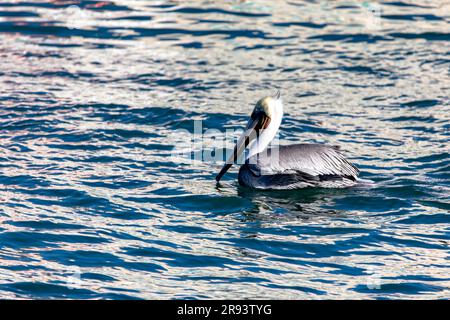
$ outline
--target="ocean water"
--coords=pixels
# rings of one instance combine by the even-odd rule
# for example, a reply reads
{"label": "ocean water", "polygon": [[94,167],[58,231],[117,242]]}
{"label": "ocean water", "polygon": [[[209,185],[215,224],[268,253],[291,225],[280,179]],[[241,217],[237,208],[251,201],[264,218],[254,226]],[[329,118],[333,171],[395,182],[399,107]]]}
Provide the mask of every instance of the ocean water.
{"label": "ocean water", "polygon": [[[267,298],[288,299],[441,299],[450,297],[450,6],[448,1],[230,1],[5,1],[0,2],[0,298],[141,299]],[[256,191],[238,186],[236,168],[231,169],[219,187],[213,181],[222,163],[180,161],[172,155],[183,141],[189,144],[196,120],[206,130],[242,129],[256,100],[279,89],[283,95],[285,114],[280,133],[280,143],[323,143],[341,145],[347,157],[360,168],[362,178],[374,181],[372,185],[342,190]]]}

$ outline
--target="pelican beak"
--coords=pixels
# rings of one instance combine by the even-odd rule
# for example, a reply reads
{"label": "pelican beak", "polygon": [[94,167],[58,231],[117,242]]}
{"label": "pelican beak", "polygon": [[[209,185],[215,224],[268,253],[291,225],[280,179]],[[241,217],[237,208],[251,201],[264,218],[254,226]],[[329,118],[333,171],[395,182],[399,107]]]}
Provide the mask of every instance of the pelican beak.
{"label": "pelican beak", "polygon": [[241,136],[235,146],[232,156],[228,159],[215,179],[218,183],[222,177],[237,160],[250,143],[256,139],[261,129],[266,129],[269,124],[271,119],[263,112],[254,112],[251,117],[247,125],[245,132]]}

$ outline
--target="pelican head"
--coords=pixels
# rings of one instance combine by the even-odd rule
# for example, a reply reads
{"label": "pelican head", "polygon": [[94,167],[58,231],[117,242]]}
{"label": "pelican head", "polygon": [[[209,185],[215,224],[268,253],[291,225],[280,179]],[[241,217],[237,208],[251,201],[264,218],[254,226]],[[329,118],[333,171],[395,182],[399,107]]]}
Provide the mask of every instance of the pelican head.
{"label": "pelican head", "polygon": [[275,136],[281,123],[283,112],[283,107],[280,94],[280,90],[273,96],[268,96],[261,99],[256,103],[245,130],[239,139],[234,149],[233,154],[227,161],[219,173],[216,177],[216,181],[219,182],[222,177],[237,160],[246,148],[247,150],[245,158],[246,160],[252,156],[261,152],[268,146]]}

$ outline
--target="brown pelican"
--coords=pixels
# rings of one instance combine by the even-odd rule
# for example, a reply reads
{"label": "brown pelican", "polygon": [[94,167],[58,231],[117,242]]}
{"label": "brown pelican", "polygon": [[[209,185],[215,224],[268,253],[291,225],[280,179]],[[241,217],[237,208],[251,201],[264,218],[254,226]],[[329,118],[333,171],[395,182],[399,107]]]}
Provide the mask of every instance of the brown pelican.
{"label": "brown pelican", "polygon": [[283,146],[267,147],[274,138],[280,126],[283,115],[283,106],[279,90],[276,95],[265,97],[257,102],[249,120],[245,131],[239,139],[232,154],[216,177],[218,183],[222,177],[243,153],[245,162],[240,168],[238,178],[239,184],[258,189],[296,189],[308,187],[340,188],[357,185],[359,170],[342,155],[338,147],[318,144],[298,144]]}

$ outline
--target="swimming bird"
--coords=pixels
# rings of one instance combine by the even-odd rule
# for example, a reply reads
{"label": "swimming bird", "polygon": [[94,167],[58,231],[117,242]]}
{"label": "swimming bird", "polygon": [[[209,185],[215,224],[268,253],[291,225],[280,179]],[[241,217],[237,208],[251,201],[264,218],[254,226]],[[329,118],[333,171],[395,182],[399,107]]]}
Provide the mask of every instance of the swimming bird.
{"label": "swimming bird", "polygon": [[239,169],[238,180],[241,185],[258,189],[298,189],[308,187],[340,188],[353,186],[357,184],[359,171],[357,167],[346,159],[341,152],[339,147],[319,144],[296,144],[284,146],[274,146],[267,148],[274,138],[281,124],[283,113],[283,105],[279,90],[276,95],[262,98],[256,104],[244,132],[238,140],[232,154],[216,177],[218,183],[222,177],[235,162],[243,155],[245,162]]}

